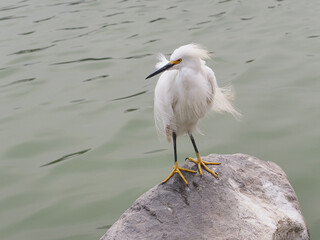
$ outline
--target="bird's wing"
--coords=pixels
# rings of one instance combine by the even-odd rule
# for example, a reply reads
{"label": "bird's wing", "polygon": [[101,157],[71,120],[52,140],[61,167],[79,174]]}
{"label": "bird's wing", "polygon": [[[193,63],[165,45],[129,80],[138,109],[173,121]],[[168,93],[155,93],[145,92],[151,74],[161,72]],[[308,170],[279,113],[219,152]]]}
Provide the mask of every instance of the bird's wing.
{"label": "bird's wing", "polygon": [[170,89],[174,88],[173,87],[174,79],[177,73],[177,70],[169,70],[171,71],[166,71],[162,73],[158,81],[155,89],[154,110],[154,116],[156,127],[158,132],[166,135],[169,142],[171,139],[171,135],[172,121],[174,113],[173,111],[175,106],[176,101],[175,97],[173,93]]}
{"label": "bird's wing", "polygon": [[[211,105],[213,101],[215,92],[215,84],[214,82],[215,78],[213,73],[213,75],[211,74],[212,70],[209,67],[207,71],[207,78],[209,85],[209,89],[207,90],[209,90],[207,94],[207,101],[208,105]],[[211,71],[209,71],[210,69]]]}
{"label": "bird's wing", "polygon": [[222,112],[226,112],[230,113],[236,118],[240,118],[241,114],[235,109],[232,103],[233,97],[234,95],[232,90],[231,87],[224,88],[220,88],[218,85],[215,75],[211,68],[210,69],[207,65],[206,68],[207,78],[213,90],[213,110],[220,113]]}

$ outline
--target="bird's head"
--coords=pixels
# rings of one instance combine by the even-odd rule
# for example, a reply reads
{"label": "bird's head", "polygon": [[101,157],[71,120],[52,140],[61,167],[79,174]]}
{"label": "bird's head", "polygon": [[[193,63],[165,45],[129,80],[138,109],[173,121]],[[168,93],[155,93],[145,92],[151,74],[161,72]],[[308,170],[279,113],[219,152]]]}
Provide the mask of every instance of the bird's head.
{"label": "bird's head", "polygon": [[174,51],[170,57],[170,61],[167,60],[164,55],[160,54],[160,62],[155,66],[159,69],[154,72],[146,77],[146,79],[150,78],[166,70],[173,69],[178,69],[184,66],[192,66],[200,63],[202,59],[206,59],[210,57],[208,51],[200,47],[199,45],[195,44],[187,44],[189,45],[184,45],[174,50]]}

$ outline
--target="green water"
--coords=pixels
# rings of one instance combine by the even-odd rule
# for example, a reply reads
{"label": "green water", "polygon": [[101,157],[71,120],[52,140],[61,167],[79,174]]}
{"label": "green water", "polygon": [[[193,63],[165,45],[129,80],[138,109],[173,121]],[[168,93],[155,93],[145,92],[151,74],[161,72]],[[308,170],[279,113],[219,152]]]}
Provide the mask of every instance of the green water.
{"label": "green water", "polygon": [[[172,169],[173,159],[172,146],[161,136],[157,137],[153,120],[153,91],[157,79],[143,80],[149,73],[153,72],[157,53],[169,54],[180,45],[195,42],[207,47],[212,53],[212,60],[207,62],[215,71],[220,86],[232,84],[236,92],[236,105],[243,115],[243,119],[239,122],[227,115],[212,114],[200,122],[200,128],[205,135],[195,135],[201,154],[220,153],[245,153],[279,164],[287,174],[297,194],[313,239],[320,239],[320,171],[319,156],[320,130],[319,126],[320,112],[320,78],[319,67],[320,37],[319,4],[317,0],[303,1],[253,1],[220,0],[210,1],[96,1],[2,0],[0,4],[0,128],[1,134],[0,157],[0,239],[64,240],[98,239],[141,194],[163,180]],[[178,138],[178,156],[181,163],[185,157],[194,155],[192,145],[186,137]]]}

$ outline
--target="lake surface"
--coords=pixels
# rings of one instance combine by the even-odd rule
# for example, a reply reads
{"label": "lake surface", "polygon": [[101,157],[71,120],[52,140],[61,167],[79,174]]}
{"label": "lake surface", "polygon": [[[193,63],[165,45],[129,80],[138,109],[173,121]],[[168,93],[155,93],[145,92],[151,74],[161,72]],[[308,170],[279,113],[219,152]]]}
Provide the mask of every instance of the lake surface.
{"label": "lake surface", "polygon": [[[172,147],[163,136],[157,136],[153,119],[153,93],[157,78],[146,81],[145,77],[153,71],[158,52],[168,54],[181,45],[193,42],[203,45],[212,53],[212,59],[206,62],[214,70],[220,86],[232,85],[236,93],[235,104],[244,116],[240,122],[227,115],[211,114],[201,121],[199,126],[204,135],[195,135],[201,154],[220,153],[246,153],[268,161],[273,161],[283,168],[296,192],[313,239],[320,239],[320,166],[319,162],[320,148],[320,72],[320,23],[319,19],[320,5],[317,0],[303,1],[253,1],[220,0],[210,1],[139,1],[96,1],[2,0],[0,4],[0,95],[0,127],[1,135],[0,158],[0,239],[66,240],[98,239],[140,195],[166,178],[172,169],[173,161]],[[194,156],[193,148],[187,137],[180,137],[178,141],[178,157],[181,164],[186,156]]]}

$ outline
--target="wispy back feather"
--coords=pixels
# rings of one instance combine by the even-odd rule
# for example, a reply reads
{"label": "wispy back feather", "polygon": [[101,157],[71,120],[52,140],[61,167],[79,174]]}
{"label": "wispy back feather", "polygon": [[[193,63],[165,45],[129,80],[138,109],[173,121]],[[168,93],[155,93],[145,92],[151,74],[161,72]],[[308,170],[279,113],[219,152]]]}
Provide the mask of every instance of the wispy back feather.
{"label": "wispy back feather", "polygon": [[239,120],[241,117],[241,113],[238,112],[234,107],[232,103],[232,101],[234,98],[234,94],[232,89],[231,86],[223,88],[221,88],[216,85],[215,91],[214,98],[213,110],[219,113],[223,112],[227,112],[231,114],[237,119]]}

